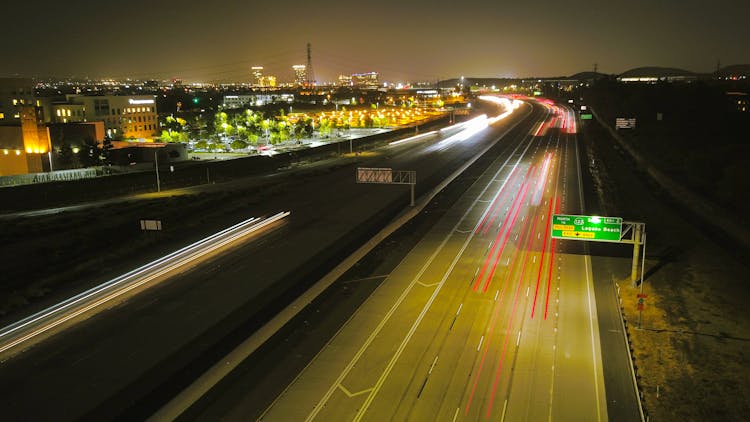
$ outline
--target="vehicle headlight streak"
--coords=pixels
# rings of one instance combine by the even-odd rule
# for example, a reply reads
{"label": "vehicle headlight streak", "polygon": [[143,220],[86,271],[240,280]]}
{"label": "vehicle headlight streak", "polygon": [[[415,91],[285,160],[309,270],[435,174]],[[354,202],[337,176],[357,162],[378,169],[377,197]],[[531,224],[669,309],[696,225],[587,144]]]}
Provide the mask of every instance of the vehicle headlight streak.
{"label": "vehicle headlight streak", "polygon": [[392,142],[389,143],[389,145],[394,146],[421,139],[423,139],[430,136],[435,135],[439,132],[436,131],[430,131],[425,133],[407,138]]}
{"label": "vehicle headlight streak", "polygon": [[539,177],[539,181],[535,189],[535,191],[532,197],[532,205],[539,205],[544,191],[551,162],[552,157],[552,153],[547,153],[544,160]]}
{"label": "vehicle headlight streak", "polygon": [[7,326],[0,330],[0,353],[26,341],[80,315],[174,270],[239,239],[281,220],[288,216],[291,212],[281,212],[265,219],[253,218],[241,222],[120,276]]}

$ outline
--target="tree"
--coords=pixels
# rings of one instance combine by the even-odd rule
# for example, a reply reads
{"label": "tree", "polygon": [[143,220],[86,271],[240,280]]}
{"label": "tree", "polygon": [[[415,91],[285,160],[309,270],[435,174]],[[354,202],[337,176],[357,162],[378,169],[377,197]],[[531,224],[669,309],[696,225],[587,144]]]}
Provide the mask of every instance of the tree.
{"label": "tree", "polygon": [[159,138],[160,141],[165,142],[172,142],[172,138],[171,135],[168,130],[162,130],[161,135]]}
{"label": "tree", "polygon": [[102,144],[101,153],[102,165],[111,165],[112,161],[111,159],[113,146],[112,142],[109,138],[105,138]]}
{"label": "tree", "polygon": [[57,152],[56,169],[67,169],[75,167],[75,160],[74,154],[71,147],[67,142],[63,142],[63,143],[59,148]]}
{"label": "tree", "polygon": [[90,167],[94,166],[101,165],[102,159],[101,155],[101,150],[98,142],[90,138],[85,139],[81,148],[79,152],[79,157],[81,164],[85,167]]}
{"label": "tree", "polygon": [[229,125],[228,120],[228,115],[224,112],[219,112],[215,115],[213,128],[215,133],[221,134],[226,132],[226,127]]}
{"label": "tree", "polygon": [[195,149],[198,150],[208,150],[208,142],[204,140],[200,140],[202,141],[198,141],[195,145]]}
{"label": "tree", "polygon": [[247,148],[248,145],[247,142],[246,142],[242,140],[235,140],[230,145],[233,150],[241,150]]}

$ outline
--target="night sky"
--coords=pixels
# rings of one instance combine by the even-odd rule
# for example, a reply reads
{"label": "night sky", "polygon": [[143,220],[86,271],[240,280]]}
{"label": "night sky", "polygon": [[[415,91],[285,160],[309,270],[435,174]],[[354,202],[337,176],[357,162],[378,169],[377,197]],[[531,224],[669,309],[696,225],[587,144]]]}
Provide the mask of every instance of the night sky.
{"label": "night sky", "polygon": [[469,0],[293,1],[118,0],[78,1],[15,1],[2,4],[2,55],[0,76],[56,76],[133,78],[181,78],[187,81],[250,81],[250,66],[260,65],[282,82],[292,79],[291,65],[306,63],[306,42],[312,43],[313,67],[316,81],[333,81],[339,73],[378,71],[383,81],[414,81],[463,76],[508,77],[568,75],[592,69],[595,62],[603,73],[620,73],[634,67],[651,66],[676,67],[698,72],[713,72],[719,59],[723,65],[750,63],[750,1],[727,0],[535,1]]}

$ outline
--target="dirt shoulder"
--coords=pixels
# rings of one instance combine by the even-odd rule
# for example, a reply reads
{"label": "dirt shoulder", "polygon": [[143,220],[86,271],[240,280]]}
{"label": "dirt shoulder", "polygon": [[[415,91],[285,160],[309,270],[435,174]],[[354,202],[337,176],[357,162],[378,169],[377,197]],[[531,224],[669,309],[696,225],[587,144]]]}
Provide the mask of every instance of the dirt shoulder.
{"label": "dirt shoulder", "polygon": [[584,128],[583,142],[588,152],[587,165],[599,176],[596,201],[601,212],[647,223],[648,235],[645,292],[648,296],[642,318],[642,329],[637,329],[636,288],[629,282],[630,260],[626,252],[618,257],[610,257],[612,270],[611,278],[619,285],[645,405],[651,420],[745,420],[750,407],[750,372],[747,348],[750,344],[750,314],[744,312],[750,297],[750,287],[747,282],[748,263],[740,258],[747,251],[736,251],[713,235],[707,227],[673,203],[662,193],[649,184],[645,176],[634,171],[632,164],[602,127],[592,123]]}

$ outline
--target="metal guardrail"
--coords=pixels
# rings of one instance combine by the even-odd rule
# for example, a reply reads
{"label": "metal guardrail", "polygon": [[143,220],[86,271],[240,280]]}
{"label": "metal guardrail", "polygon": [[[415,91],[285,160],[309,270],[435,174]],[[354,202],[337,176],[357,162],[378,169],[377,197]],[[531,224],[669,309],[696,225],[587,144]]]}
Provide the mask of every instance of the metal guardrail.
{"label": "metal guardrail", "polygon": [[638,380],[637,371],[634,359],[631,352],[632,346],[627,322],[622,305],[622,300],[620,296],[620,288],[618,284],[613,281],[613,287],[617,302],[617,306],[624,337],[627,344],[627,353],[630,363],[631,374],[635,389],[641,420],[646,422],[650,419],[648,413],[645,408],[643,392],[639,385]]}

